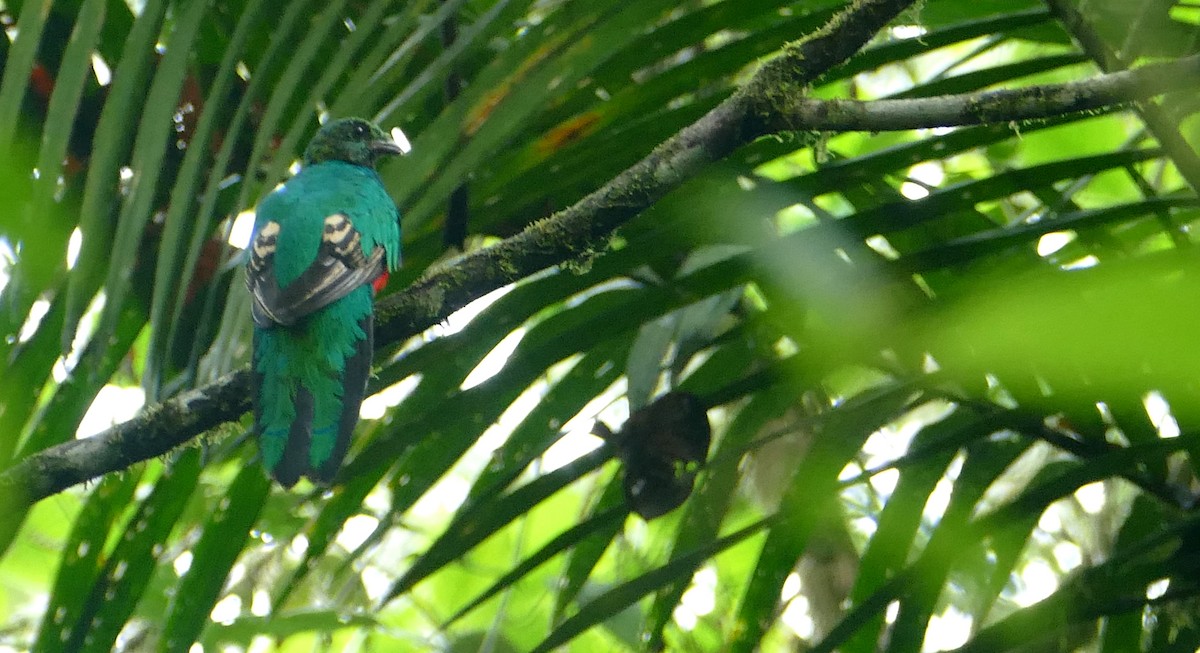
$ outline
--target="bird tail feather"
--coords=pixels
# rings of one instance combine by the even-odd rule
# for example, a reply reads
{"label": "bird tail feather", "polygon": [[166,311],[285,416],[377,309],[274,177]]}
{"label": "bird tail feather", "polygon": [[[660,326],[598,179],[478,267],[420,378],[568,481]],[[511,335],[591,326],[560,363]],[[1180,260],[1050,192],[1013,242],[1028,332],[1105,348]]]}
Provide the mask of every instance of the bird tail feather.
{"label": "bird tail feather", "polygon": [[354,342],[340,372],[329,371],[330,376],[304,380],[289,371],[289,367],[272,365],[269,358],[286,355],[277,348],[288,335],[278,332],[272,334],[256,333],[254,382],[255,426],[267,471],[282,487],[291,488],[303,475],[324,486],[332,483],[349,448],[370,373],[373,348],[373,316],[369,313],[357,322],[363,337]]}

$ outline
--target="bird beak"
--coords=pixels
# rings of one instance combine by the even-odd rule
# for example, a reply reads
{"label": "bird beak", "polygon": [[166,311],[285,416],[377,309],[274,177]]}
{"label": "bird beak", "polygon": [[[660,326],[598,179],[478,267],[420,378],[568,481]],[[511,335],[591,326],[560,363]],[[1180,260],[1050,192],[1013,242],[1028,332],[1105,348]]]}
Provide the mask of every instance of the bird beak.
{"label": "bird beak", "polygon": [[399,155],[404,154],[404,150],[394,141],[390,140],[382,140],[372,141],[367,145],[372,153],[378,155]]}

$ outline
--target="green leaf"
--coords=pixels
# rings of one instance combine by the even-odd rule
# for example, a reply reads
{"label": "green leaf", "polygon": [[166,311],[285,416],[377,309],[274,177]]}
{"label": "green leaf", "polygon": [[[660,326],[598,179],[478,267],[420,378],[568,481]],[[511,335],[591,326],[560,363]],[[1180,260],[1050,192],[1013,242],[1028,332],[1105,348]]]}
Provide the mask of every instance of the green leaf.
{"label": "green leaf", "polygon": [[271,487],[270,480],[256,464],[242,468],[201,533],[199,539],[193,549],[191,566],[180,580],[170,604],[161,640],[163,651],[187,651],[199,637],[220,594],[230,570],[250,538],[250,530],[256,520]]}
{"label": "green leaf", "polygon": [[368,615],[348,615],[335,610],[312,610],[263,617],[257,616],[242,616],[227,624],[211,624],[206,631],[204,642],[205,647],[223,644],[231,644],[248,647],[256,636],[265,636],[280,640],[307,632],[331,633],[343,629],[379,627],[378,620]]}
{"label": "green leaf", "polygon": [[578,612],[565,620],[542,642],[535,648],[534,652],[549,651],[569,641],[574,637],[668,583],[690,575],[692,569],[701,562],[757,533],[767,524],[767,520],[760,520],[704,546],[675,557],[671,562],[650,572],[634,578],[604,593],[581,607]]}
{"label": "green leaf", "polygon": [[418,558],[387,592],[383,601],[390,601],[445,565],[462,557],[489,535],[494,534],[550,495],[595,469],[611,458],[611,451],[599,449],[536,479],[502,496],[483,498],[459,511],[444,533],[431,544],[426,554]]}
{"label": "green leaf", "polygon": [[112,475],[97,485],[85,502],[62,549],[62,558],[38,636],[32,650],[42,653],[61,650],[87,609],[86,602],[110,555],[107,542],[109,533],[117,519],[123,514],[139,481],[139,474]]}
{"label": "green leaf", "polygon": [[[233,86],[238,62],[254,29],[258,24],[264,4],[263,0],[256,0],[247,4],[227,45],[216,76],[202,106],[191,108],[200,112],[199,120],[187,144],[187,149],[170,195],[171,199],[163,224],[157,255],[149,317],[151,337],[147,353],[147,378],[143,385],[151,402],[156,398],[176,330],[173,326],[179,321],[193,283],[200,279],[195,267],[200,247],[198,235],[206,233],[204,213],[197,213],[193,205],[205,164],[212,164],[210,147],[225,114],[219,108]],[[181,258],[189,262],[184,267],[178,265]]]}
{"label": "green leaf", "polygon": [[192,449],[183,453],[162,474],[145,500],[140,502],[134,515],[119,533],[120,539],[100,571],[86,596],[83,610],[63,642],[64,650],[111,651],[118,635],[133,612],[153,574],[159,572],[158,558],[165,552],[161,544],[176,527],[177,520],[191,496],[200,472],[200,451]]}
{"label": "green leaf", "polygon": [[771,623],[784,581],[815,530],[825,518],[836,495],[838,473],[866,438],[885,423],[885,416],[912,402],[914,390],[901,384],[886,386],[880,390],[857,397],[834,409],[834,414],[815,437],[813,444],[794,473],[791,483],[783,496],[777,520],[770,526],[753,573],[744,592],[738,615],[739,634],[731,644],[731,651],[746,651],[755,649]]}
{"label": "green leaf", "polygon": [[[944,420],[925,428],[912,440],[910,451],[926,451],[903,468],[896,486],[878,518],[876,530],[862,556],[858,574],[850,596],[851,602],[856,606],[862,605],[873,594],[883,589],[886,581],[902,568],[914,546],[924,508],[931,494],[956,453],[956,449],[928,449],[946,440],[965,434],[977,435],[987,430],[989,423],[970,411],[957,410]],[[881,612],[855,628],[851,637],[843,643],[838,643],[832,634],[818,646],[823,650],[831,646],[846,651],[869,651],[877,648],[884,622]],[[842,624],[854,623],[854,618],[848,617]]]}
{"label": "green leaf", "polygon": [[[132,150],[135,139],[130,139],[130,133],[140,133],[133,125],[141,114],[137,89],[143,88],[150,73],[150,64],[168,3],[164,0],[147,0],[124,44],[120,61],[113,73],[111,88],[97,127],[80,208],[79,228],[82,235],[82,245],[75,272],[70,276],[67,291],[67,312],[63,335],[63,350],[69,349],[87,305],[107,275],[115,230],[112,226],[120,169]],[[180,75],[190,43],[184,42],[173,53],[174,71],[155,76],[158,80],[156,98],[168,104],[166,108],[158,107],[156,112],[173,111],[174,97],[166,98],[171,88],[178,89],[178,83],[171,83]],[[161,155],[162,148],[151,148],[151,133],[140,139],[139,173],[152,176],[150,187],[140,192],[144,198],[152,191],[159,165],[147,169],[150,157]],[[121,247],[126,252],[135,251],[141,230],[131,228],[138,213],[146,213],[149,208],[136,212],[131,208]],[[158,143],[163,143],[170,122],[142,120],[141,125],[154,126]],[[116,267],[126,269],[134,263],[132,256],[128,256]]]}
{"label": "green leaf", "polygon": [[626,507],[618,505],[605,511],[594,514],[553,538],[534,553],[524,559],[485,590],[462,607],[443,623],[441,627],[446,628],[483,604],[491,598],[511,587],[532,571],[592,535],[619,524],[629,514]]}
{"label": "green leaf", "polygon": [[52,4],[50,0],[30,0],[23,3],[18,19],[21,25],[21,30],[6,53],[4,71],[0,81],[0,150],[7,150],[13,139],[18,124],[17,120],[26,91],[42,34]]}
{"label": "green leaf", "polygon": [[[557,623],[562,621],[570,604],[575,601],[600,559],[618,533],[622,530],[624,520],[619,520],[595,529],[573,547],[564,564],[559,590],[556,596],[553,612],[553,621]],[[589,518],[608,513],[625,505],[624,494],[619,476],[614,476],[605,484],[602,492],[590,512]]]}

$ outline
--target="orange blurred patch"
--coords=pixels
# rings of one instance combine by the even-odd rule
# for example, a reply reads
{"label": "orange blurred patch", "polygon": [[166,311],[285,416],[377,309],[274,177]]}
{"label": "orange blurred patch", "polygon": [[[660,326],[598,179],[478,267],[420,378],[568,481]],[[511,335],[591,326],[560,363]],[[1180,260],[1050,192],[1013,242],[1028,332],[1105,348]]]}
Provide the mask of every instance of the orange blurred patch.
{"label": "orange blurred patch", "polygon": [[601,118],[598,112],[593,111],[573,117],[554,127],[535,143],[535,147],[538,153],[543,156],[553,153],[574,142],[594,132]]}
{"label": "orange blurred patch", "polygon": [[511,86],[511,82],[507,82],[502,86],[488,93],[468,113],[464,125],[463,133],[467,136],[472,136],[477,132],[493,111],[503,100],[507,96]]}
{"label": "orange blurred patch", "polygon": [[558,46],[560,40],[554,40],[541,46],[527,58],[517,67],[509,78],[504,81],[495,89],[486,94],[483,98],[468,111],[464,123],[463,135],[472,136],[479,130],[493,111],[510,93],[514,85],[523,80],[535,66],[552,54]]}

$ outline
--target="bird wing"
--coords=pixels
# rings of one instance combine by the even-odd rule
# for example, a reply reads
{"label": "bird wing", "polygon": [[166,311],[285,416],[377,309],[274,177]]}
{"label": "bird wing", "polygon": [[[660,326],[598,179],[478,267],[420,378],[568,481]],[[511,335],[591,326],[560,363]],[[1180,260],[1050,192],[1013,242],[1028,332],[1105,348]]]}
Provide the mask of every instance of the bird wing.
{"label": "bird wing", "polygon": [[292,325],[299,319],[345,296],[363,284],[371,282],[384,271],[384,247],[374,247],[371,256],[364,255],[361,236],[345,214],[335,213],[325,218],[321,241],[314,261],[292,282],[281,289],[274,271],[274,258],[280,227],[277,222],[269,222],[260,229],[252,245],[247,281],[253,299],[252,313],[255,326],[265,328],[277,325]]}

